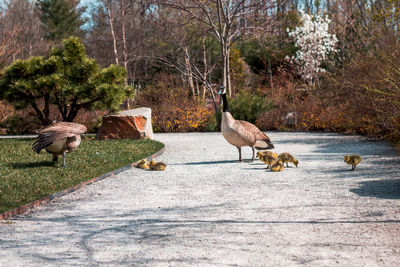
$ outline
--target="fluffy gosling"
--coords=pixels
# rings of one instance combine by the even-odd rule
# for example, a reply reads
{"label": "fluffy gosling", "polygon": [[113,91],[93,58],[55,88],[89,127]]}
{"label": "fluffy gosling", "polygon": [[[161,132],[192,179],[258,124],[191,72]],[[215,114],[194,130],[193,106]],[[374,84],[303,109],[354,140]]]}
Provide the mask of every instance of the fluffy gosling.
{"label": "fluffy gosling", "polygon": [[278,154],[277,153],[266,150],[267,151],[259,151],[258,150],[257,155],[260,159],[260,156],[264,156],[263,155],[265,156],[268,155],[273,157],[277,159],[278,158]]}
{"label": "fluffy gosling", "polygon": [[146,169],[148,170],[149,168],[149,164],[146,159],[144,159],[140,161],[139,162],[136,166],[137,168]]}
{"label": "fluffy gosling", "polygon": [[348,155],[344,156],[344,162],[345,162],[350,165],[352,165],[352,169],[353,171],[356,167],[362,160],[361,156],[357,155]]}
{"label": "fluffy gosling", "polygon": [[265,163],[266,155],[265,156],[262,152],[258,151],[257,154],[257,158],[258,156],[259,160]]}
{"label": "fluffy gosling", "polygon": [[274,163],[278,157],[278,155],[279,154],[268,151],[260,152],[261,151],[257,152],[257,157],[263,162],[267,165],[267,169]]}
{"label": "fluffy gosling", "polygon": [[289,153],[281,153],[280,155],[279,153],[278,159],[280,159],[284,165],[285,162],[286,164],[286,166],[289,167],[288,163],[290,162],[294,164],[297,168],[298,167],[298,163],[299,163],[297,159],[296,159]]}
{"label": "fluffy gosling", "polygon": [[275,161],[275,163],[271,166],[270,170],[275,172],[279,172],[284,170],[284,165],[283,161],[279,159],[280,160]]}
{"label": "fluffy gosling", "polygon": [[277,160],[278,159],[270,155],[265,155],[265,161],[262,161],[267,165],[267,169],[276,163]]}
{"label": "fluffy gosling", "polygon": [[151,160],[149,166],[150,170],[163,171],[166,169],[166,164],[162,162],[156,162],[153,160]]}

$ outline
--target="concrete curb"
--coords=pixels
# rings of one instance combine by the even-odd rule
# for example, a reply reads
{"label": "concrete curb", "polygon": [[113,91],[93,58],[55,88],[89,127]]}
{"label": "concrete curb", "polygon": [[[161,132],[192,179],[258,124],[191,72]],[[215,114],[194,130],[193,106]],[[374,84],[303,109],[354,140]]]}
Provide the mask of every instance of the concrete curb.
{"label": "concrete curb", "polygon": [[[76,185],[58,192],[51,195],[16,208],[14,209],[0,214],[0,220],[4,220],[9,219],[18,215],[21,215],[29,210],[39,206],[47,203],[54,199],[59,198],[70,193],[75,191],[83,187],[102,180],[116,175],[122,172],[132,168],[136,166],[140,160],[127,165],[118,169],[88,180],[80,183],[81,184]],[[158,157],[164,153],[166,149],[164,146],[161,150],[151,155],[146,158],[148,160],[154,159]]]}

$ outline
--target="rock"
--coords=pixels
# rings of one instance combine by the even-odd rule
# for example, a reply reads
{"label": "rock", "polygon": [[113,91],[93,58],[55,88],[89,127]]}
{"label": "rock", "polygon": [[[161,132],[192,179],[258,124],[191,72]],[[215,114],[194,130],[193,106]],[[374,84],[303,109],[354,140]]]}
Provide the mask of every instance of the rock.
{"label": "rock", "polygon": [[103,117],[102,124],[100,128],[96,138],[100,140],[109,139],[154,139],[151,118],[151,108],[142,107],[141,108],[133,109],[122,111],[116,114],[108,115]]}

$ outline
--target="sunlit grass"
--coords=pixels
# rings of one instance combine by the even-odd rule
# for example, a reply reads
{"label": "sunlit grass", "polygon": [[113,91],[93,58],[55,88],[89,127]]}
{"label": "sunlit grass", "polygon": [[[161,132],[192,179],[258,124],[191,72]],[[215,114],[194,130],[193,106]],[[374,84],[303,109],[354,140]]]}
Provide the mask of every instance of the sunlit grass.
{"label": "sunlit grass", "polygon": [[61,167],[62,155],[59,159],[59,164],[53,164],[51,155],[44,151],[38,155],[31,150],[33,139],[28,140],[8,139],[0,139],[0,213],[4,212],[33,201],[78,184],[82,182],[119,168],[155,153],[164,147],[163,143],[147,140],[112,140],[102,141],[87,139],[83,141],[77,150],[67,155],[66,168]]}

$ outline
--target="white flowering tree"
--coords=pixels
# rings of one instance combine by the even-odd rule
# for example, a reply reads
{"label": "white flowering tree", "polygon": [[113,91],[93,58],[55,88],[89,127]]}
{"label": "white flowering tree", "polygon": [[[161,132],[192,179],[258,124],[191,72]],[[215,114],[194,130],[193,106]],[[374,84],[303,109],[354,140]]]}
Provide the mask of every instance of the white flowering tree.
{"label": "white flowering tree", "polygon": [[293,37],[295,41],[295,46],[299,49],[294,56],[288,59],[296,65],[299,74],[304,80],[310,84],[313,84],[315,80],[317,80],[319,74],[325,72],[325,70],[322,66],[323,63],[327,61],[330,54],[337,52],[336,46],[338,41],[335,34],[329,34],[329,24],[331,21],[327,16],[323,17],[316,15],[312,17],[302,11],[300,11],[302,25],[294,29],[293,31],[287,30],[290,37]]}

